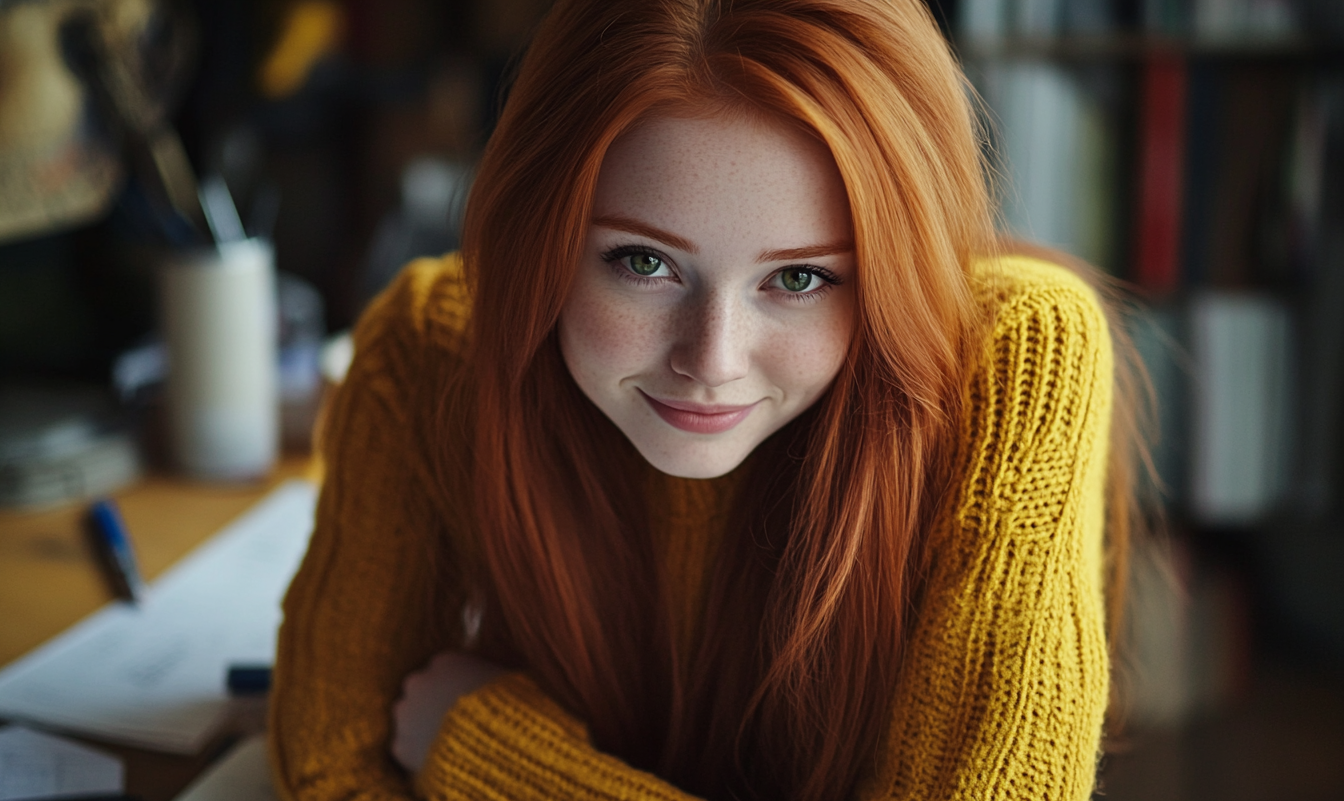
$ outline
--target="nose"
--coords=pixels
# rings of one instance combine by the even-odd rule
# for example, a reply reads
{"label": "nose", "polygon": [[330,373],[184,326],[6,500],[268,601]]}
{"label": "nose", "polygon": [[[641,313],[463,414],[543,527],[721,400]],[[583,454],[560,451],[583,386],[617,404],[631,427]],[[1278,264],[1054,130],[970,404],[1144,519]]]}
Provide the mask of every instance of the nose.
{"label": "nose", "polygon": [[731,297],[731,293],[716,293],[692,299],[680,317],[675,345],[671,352],[671,370],[709,387],[718,387],[746,376],[749,372],[751,347],[747,314],[740,300]]}

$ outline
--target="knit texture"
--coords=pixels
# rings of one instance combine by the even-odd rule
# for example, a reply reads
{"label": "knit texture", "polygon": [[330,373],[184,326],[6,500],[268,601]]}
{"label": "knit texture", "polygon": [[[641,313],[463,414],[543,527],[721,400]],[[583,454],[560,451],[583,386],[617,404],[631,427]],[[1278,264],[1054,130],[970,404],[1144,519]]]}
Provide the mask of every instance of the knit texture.
{"label": "knit texture", "polygon": [[[1090,287],[1063,268],[1022,256],[976,265],[971,286],[994,321],[970,387],[958,455],[958,486],[930,534],[931,569],[918,602],[887,729],[854,794],[859,799],[1085,799],[1092,789],[1109,687],[1103,592],[1104,487],[1112,387],[1112,358],[1105,320]],[[584,728],[521,673],[507,674],[460,700],[447,715],[420,775],[407,778],[388,754],[392,707],[404,676],[456,641],[436,611],[465,603],[459,571],[469,545],[466,498],[435,502],[423,435],[439,406],[430,389],[461,368],[460,337],[469,311],[459,265],[453,258],[413,263],[365,316],[356,330],[356,359],[329,410],[323,452],[327,467],[312,544],[287,596],[271,703],[271,749],[277,789],[287,799],[689,799],[672,785],[593,748]],[[658,540],[664,543],[669,573],[683,590],[678,635],[688,642],[702,617],[704,568],[714,557],[733,490],[729,480],[694,481],[662,477],[650,491]]]}

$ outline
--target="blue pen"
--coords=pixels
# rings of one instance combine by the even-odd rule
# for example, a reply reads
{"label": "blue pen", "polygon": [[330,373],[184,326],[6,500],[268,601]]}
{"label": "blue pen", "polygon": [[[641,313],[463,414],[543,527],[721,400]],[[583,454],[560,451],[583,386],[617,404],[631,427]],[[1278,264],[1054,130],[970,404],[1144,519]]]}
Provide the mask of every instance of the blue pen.
{"label": "blue pen", "polygon": [[93,503],[89,511],[89,516],[94,542],[110,576],[115,594],[133,603],[137,603],[142,596],[144,586],[137,565],[127,529],[115,502],[110,499],[100,499]]}

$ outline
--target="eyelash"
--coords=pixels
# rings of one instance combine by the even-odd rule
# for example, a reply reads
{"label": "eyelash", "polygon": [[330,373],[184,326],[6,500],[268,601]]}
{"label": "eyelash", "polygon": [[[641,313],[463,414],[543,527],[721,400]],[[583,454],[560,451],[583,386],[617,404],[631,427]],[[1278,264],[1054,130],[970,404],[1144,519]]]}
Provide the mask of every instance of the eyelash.
{"label": "eyelash", "polygon": [[[808,265],[797,265],[784,268],[782,269],[802,269],[822,280],[823,285],[815,290],[802,293],[783,292],[790,302],[812,303],[821,299],[837,286],[843,283],[845,280],[830,270],[823,267]],[[779,276],[782,270],[774,275]]]}
{"label": "eyelash", "polygon": [[[666,266],[668,259],[656,250],[641,246],[621,246],[603,253],[600,258],[612,268],[619,278],[638,286],[648,286],[657,284],[666,279],[665,277],[647,277],[638,275],[619,262],[624,259],[634,255],[643,255],[658,259]],[[815,290],[802,293],[794,293],[781,290],[789,302],[810,303],[818,301],[833,288],[843,283],[845,280],[827,268],[816,266],[789,265],[795,269],[802,269],[822,280],[825,285]],[[772,280],[782,272],[786,267],[772,275]]]}
{"label": "eyelash", "polygon": [[653,249],[639,246],[621,246],[603,253],[601,257],[613,270],[619,278],[626,280],[637,286],[652,286],[666,279],[662,277],[652,277],[640,276],[620,263],[623,259],[636,255],[644,255],[657,259],[665,265],[669,262],[664,255]]}

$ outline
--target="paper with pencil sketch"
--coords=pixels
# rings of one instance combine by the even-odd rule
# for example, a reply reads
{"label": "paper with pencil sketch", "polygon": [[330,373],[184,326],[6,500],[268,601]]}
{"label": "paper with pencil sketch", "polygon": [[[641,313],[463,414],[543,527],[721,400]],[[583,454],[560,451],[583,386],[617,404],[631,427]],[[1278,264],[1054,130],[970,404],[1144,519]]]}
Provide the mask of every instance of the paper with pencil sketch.
{"label": "paper with pencil sketch", "polygon": [[303,555],[313,523],[317,489],[309,482],[291,481],[280,487],[152,583],[139,607],[119,603],[109,605],[0,672],[0,717],[29,721],[109,740],[164,751],[190,754],[202,748],[227,713],[226,672],[230,663],[272,663],[283,594]]}

